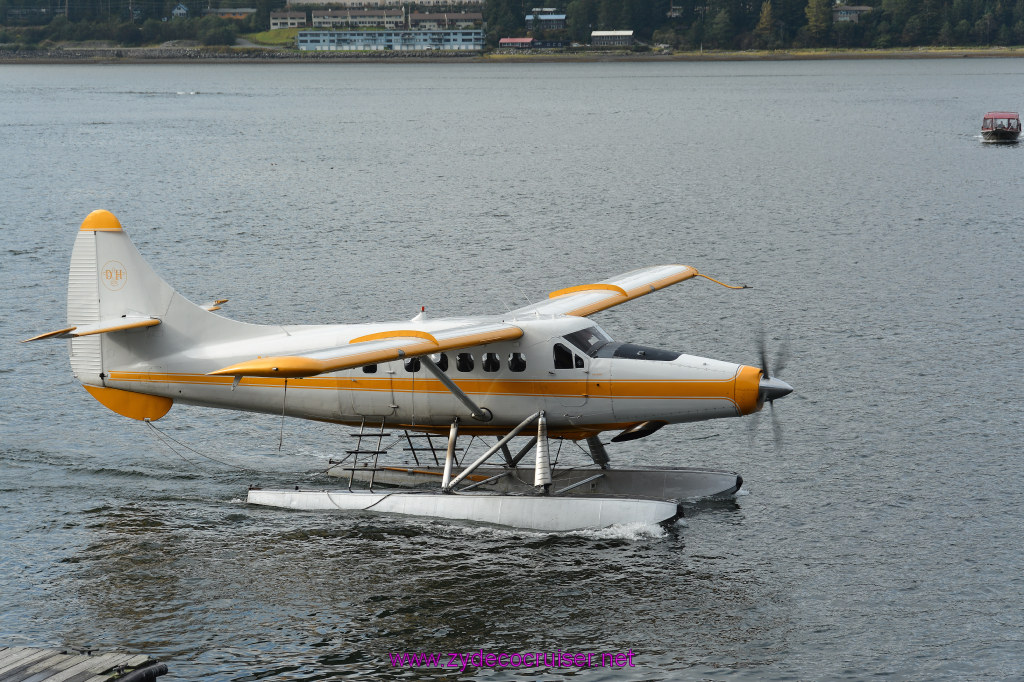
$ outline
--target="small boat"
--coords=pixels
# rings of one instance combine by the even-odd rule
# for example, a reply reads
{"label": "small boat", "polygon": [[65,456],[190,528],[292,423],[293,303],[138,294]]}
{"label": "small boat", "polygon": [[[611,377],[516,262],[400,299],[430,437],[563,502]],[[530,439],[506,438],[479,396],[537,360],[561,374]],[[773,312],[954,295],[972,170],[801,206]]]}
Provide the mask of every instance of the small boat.
{"label": "small boat", "polygon": [[1021,122],[1017,112],[990,112],[985,114],[981,131],[984,140],[988,141],[1009,142],[1016,142],[1021,132]]}

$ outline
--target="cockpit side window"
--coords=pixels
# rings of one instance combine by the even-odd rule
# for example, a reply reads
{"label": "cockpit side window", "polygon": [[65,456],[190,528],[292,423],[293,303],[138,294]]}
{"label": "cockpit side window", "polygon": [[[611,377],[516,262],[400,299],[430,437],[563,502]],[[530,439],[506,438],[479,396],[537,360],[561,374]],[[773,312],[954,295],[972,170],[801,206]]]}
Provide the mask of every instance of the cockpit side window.
{"label": "cockpit side window", "polygon": [[602,346],[597,352],[596,357],[605,358],[623,358],[656,361],[672,361],[677,359],[682,353],[674,351],[667,351],[634,344],[613,342]]}
{"label": "cockpit side window", "polygon": [[557,369],[573,369],[573,353],[561,343],[556,343],[553,350],[554,368]]}
{"label": "cockpit side window", "polygon": [[611,338],[599,328],[595,326],[568,334],[563,337],[573,345],[586,354],[596,357],[597,351],[604,345],[611,341]]}

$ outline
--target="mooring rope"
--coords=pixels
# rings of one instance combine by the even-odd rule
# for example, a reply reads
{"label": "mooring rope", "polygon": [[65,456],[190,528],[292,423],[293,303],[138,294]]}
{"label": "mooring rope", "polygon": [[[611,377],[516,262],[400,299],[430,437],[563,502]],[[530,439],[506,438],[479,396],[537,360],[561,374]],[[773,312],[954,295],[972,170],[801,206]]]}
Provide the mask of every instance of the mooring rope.
{"label": "mooring rope", "polygon": [[147,419],[144,421],[156,435],[159,441],[184,460],[195,467],[199,464],[188,459],[172,446],[168,441],[172,442],[201,457],[225,466],[243,471],[255,473],[262,473],[258,471],[250,468],[240,466],[214,458],[201,452],[163,432],[154,425],[151,420]]}
{"label": "mooring rope", "polygon": [[282,403],[282,411],[280,428],[278,452],[281,452],[283,445],[283,434],[285,418],[287,390],[288,381],[286,377],[284,380],[284,387]]}
{"label": "mooring rope", "polygon": [[324,491],[326,494],[328,499],[338,510],[345,511],[365,511],[372,508],[395,493],[385,493],[376,501],[366,507],[357,509],[351,509],[340,506],[334,499],[330,491]]}

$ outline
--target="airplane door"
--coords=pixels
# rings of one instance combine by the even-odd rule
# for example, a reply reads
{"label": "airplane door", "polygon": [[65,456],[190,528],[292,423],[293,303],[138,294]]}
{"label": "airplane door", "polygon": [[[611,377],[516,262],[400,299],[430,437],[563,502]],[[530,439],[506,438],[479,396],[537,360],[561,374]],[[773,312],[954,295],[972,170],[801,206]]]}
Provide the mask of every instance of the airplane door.
{"label": "airplane door", "polygon": [[579,407],[585,405],[588,400],[588,382],[590,358],[577,350],[563,340],[555,339],[551,351],[551,368],[548,375],[552,381],[552,396],[555,402],[566,407]]}
{"label": "airplane door", "polygon": [[367,417],[377,417],[394,414],[395,394],[394,378],[397,368],[401,368],[401,363],[383,363],[354,370],[345,383],[347,399],[343,398],[340,406],[343,413],[354,415],[358,418]]}

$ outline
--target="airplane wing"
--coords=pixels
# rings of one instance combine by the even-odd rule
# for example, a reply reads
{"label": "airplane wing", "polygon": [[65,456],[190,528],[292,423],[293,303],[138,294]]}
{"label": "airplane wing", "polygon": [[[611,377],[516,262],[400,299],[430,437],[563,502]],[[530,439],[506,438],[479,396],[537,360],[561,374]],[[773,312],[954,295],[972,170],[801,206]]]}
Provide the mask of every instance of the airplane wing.
{"label": "airplane wing", "polygon": [[458,326],[429,333],[424,331],[396,329],[371,334],[353,339],[345,346],[315,350],[302,355],[259,358],[238,363],[209,373],[210,375],[290,378],[307,377],[366,365],[392,361],[405,357],[425,355],[501,341],[519,339],[524,332],[519,327],[499,322],[487,322]]}
{"label": "airplane wing", "polygon": [[634,299],[652,292],[699,275],[696,269],[682,265],[666,265],[641,268],[598,283],[577,286],[551,292],[548,300],[514,310],[511,314],[513,319],[533,315],[565,315],[586,316]]}

